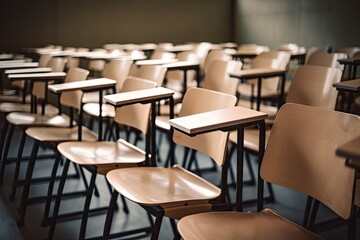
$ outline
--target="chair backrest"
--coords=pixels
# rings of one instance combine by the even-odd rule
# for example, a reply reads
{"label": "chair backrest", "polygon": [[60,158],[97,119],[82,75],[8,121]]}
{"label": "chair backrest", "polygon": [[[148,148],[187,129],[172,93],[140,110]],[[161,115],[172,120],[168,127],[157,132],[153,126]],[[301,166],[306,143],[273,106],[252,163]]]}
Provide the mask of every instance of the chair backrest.
{"label": "chair backrest", "polygon": [[320,201],[344,219],[346,219],[350,216],[352,207],[355,170],[345,166],[345,160],[335,155],[337,147],[358,136],[360,129],[360,120],[359,116],[351,115],[346,113],[309,106],[290,103],[283,105],[276,117],[267,145],[260,171],[261,177],[265,180],[306,194]]}
{"label": "chair backrest", "polygon": [[245,43],[247,44],[241,44],[238,49],[238,51],[243,51],[247,52],[260,53],[270,51],[270,48],[268,46],[264,46],[250,43]]}
{"label": "chair backrest", "polygon": [[204,70],[205,76],[209,70],[209,69],[211,65],[214,60],[220,60],[229,61],[231,60],[231,56],[229,55],[225,49],[219,49],[215,50],[211,50],[208,54],[205,59],[204,66]]}
{"label": "chair backrest", "polygon": [[277,59],[279,64],[277,67],[278,68],[283,70],[287,69],[290,62],[291,54],[289,51],[270,51],[266,52],[263,52],[258,55],[258,58],[270,58]]}
{"label": "chair backrest", "polygon": [[134,63],[132,66],[132,68],[136,68],[136,71],[130,71],[130,75],[133,77],[135,77],[145,79],[156,82],[158,86],[162,86],[165,76],[167,69],[163,67],[160,65],[146,65],[138,66]]}
{"label": "chair backrest", "polygon": [[282,51],[286,51],[293,52],[298,50],[299,46],[295,43],[282,43],[284,44],[280,44],[277,48],[277,50]]}
{"label": "chair backrest", "polygon": [[[252,60],[251,64],[251,68],[267,68],[282,69],[283,65],[281,64],[283,64],[279,59],[275,58],[258,56]],[[279,85],[280,79],[279,77],[276,77],[272,78],[267,78],[267,80],[263,81],[262,82],[262,89],[266,89],[265,88],[273,90],[273,93],[277,91]],[[247,83],[253,83],[257,84],[257,79],[252,79],[247,81]]]}
{"label": "chair backrest", "polygon": [[360,52],[360,47],[339,47],[334,50],[334,53],[345,53],[347,56],[347,58],[351,58],[354,57],[355,54]]}
{"label": "chair backrest", "polygon": [[175,53],[167,52],[161,49],[156,49],[151,55],[150,59],[175,59],[176,55]]}
{"label": "chair backrest", "polygon": [[288,102],[314,106],[331,110],[335,109],[338,91],[333,87],[333,84],[341,81],[342,71],[337,68],[331,68],[318,66],[304,65],[298,67],[295,71],[293,80],[292,80],[286,100]]}
{"label": "chair backrest", "polygon": [[[124,124],[125,125],[130,126],[139,130],[144,134],[146,134],[148,130],[150,115],[151,104],[134,104],[122,107],[116,109],[115,121],[120,124]],[[126,79],[120,92],[125,92],[138,90],[154,88],[157,86],[156,82],[140,79]]]}
{"label": "chair backrest", "polygon": [[54,57],[52,58],[51,58],[47,65],[48,67],[52,68],[52,72],[63,72],[65,68],[67,61],[67,59],[62,57]]}
{"label": "chair backrest", "polygon": [[347,58],[347,55],[344,53],[331,53],[320,51],[316,52],[315,52],[311,55],[310,55],[305,64],[308,65],[313,65],[329,67],[343,69],[343,66],[338,63],[338,60],[341,59]]}
{"label": "chair backrest", "polygon": [[203,88],[221,92],[226,93],[231,95],[235,95],[236,93],[239,80],[235,78],[230,78],[228,73],[233,71],[240,70],[242,66],[242,62],[230,60],[231,61],[221,60],[213,60],[209,68],[208,72],[205,76],[202,86]]}
{"label": "chair backrest", "polygon": [[[181,109],[179,113],[179,117],[220,109],[227,108],[235,106],[237,99],[235,96],[201,88],[189,88],[184,96]],[[210,156],[220,167],[224,164],[226,156],[226,148],[228,136],[228,133],[219,131],[203,134],[193,137],[188,136],[175,130],[174,132],[173,139],[176,144],[182,145],[196,150]]]}
{"label": "chair backrest", "polygon": [[212,44],[208,42],[201,42],[197,44],[196,44],[193,51],[196,55],[201,66],[203,69],[204,65],[205,59],[210,50],[212,46]]}
{"label": "chair backrest", "polygon": [[117,81],[116,87],[117,91],[120,91],[124,82],[128,76],[130,71],[131,66],[133,63],[133,61],[125,59],[112,59],[111,61],[106,63],[103,71],[102,74],[103,77],[115,80]]}
{"label": "chair backrest", "polygon": [[[76,109],[80,109],[83,93],[83,91],[79,90],[75,90],[77,91],[71,91],[62,93],[61,95],[60,102],[62,106],[72,107],[72,108]],[[86,80],[87,77],[89,73],[89,71],[84,69],[73,67],[68,70],[66,77],[64,81],[65,82],[73,82]]]}
{"label": "chair backrest", "polygon": [[41,54],[41,55],[38,61],[39,63],[38,67],[47,67],[49,63],[49,62],[52,58],[52,55],[50,54]]}

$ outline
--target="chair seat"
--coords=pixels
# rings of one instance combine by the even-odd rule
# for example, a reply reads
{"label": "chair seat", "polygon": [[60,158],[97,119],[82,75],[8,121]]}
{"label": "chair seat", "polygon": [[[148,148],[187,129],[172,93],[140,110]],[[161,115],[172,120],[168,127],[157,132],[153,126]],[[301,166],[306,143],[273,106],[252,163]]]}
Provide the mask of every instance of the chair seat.
{"label": "chair seat", "polygon": [[118,192],[134,202],[147,206],[155,206],[171,204],[172,207],[179,206],[185,206],[197,203],[203,201],[217,198],[220,194],[220,189],[214,185],[199,177],[179,166],[176,165],[171,168],[155,167],[139,167],[135,168],[119,169],[111,171],[107,174],[107,178],[110,183]]}
{"label": "chair seat", "polygon": [[[30,104],[14,103],[9,102],[5,102],[0,104],[0,112],[6,113],[13,112],[30,112]],[[57,114],[58,112],[58,108],[54,107],[53,105],[47,104],[45,108],[45,113],[48,114]],[[41,111],[41,106],[38,105],[37,108],[37,112],[40,113]]]}
{"label": "chair seat", "polygon": [[[92,116],[99,116],[100,110],[100,105],[97,103],[86,103],[83,107],[83,111]],[[115,107],[109,104],[102,104],[102,116],[108,118],[114,118],[115,116]]]}
{"label": "chair seat", "polygon": [[[257,152],[259,151],[259,129],[254,127],[248,127],[244,129],[244,148],[250,150]],[[235,131],[231,131],[229,135],[229,140],[234,143],[236,144],[237,142],[237,132]],[[270,136],[271,130],[267,128],[265,138],[265,142],[266,144]]]}
{"label": "chair seat", "polygon": [[[63,129],[48,127],[39,127],[37,128],[29,128],[26,130],[26,134],[31,137],[39,141],[44,142],[56,142],[73,141],[77,141],[78,139],[78,127],[67,128]],[[98,138],[97,134],[85,127],[82,127],[82,140],[85,141],[96,141]]]}
{"label": "chair seat", "polygon": [[291,222],[269,209],[265,209],[258,213],[234,212],[217,212],[198,214],[185,217],[178,222],[178,229],[180,233],[185,240],[201,240],[205,239],[209,240],[228,239],[226,240],[239,239],[259,240],[266,239],[282,239],[300,240],[309,239],[321,239],[321,238],[298,225]]}
{"label": "chair seat", "polygon": [[[70,125],[70,118],[66,115],[65,114],[59,115],[47,115],[49,114],[43,115],[20,112],[12,112],[6,116],[7,121],[11,124],[18,126],[30,126],[28,127],[37,126],[41,126],[46,127],[44,126],[63,127],[69,127]],[[76,121],[73,121],[73,124],[76,125]]]}
{"label": "chair seat", "polygon": [[98,173],[105,174],[107,173],[107,171],[115,168],[119,168],[135,166],[140,163],[144,162],[146,157],[144,151],[135,146],[121,139],[116,142],[83,142],[85,141],[77,142],[65,142],[58,145],[58,149],[60,153],[68,159],[80,165],[88,165],[97,166],[98,170]]}
{"label": "chair seat", "polygon": [[[0,102],[4,102],[21,103],[23,100],[23,96],[20,94],[16,94],[12,95],[0,95]],[[30,95],[27,95],[25,99],[26,104],[27,103],[30,103]]]}

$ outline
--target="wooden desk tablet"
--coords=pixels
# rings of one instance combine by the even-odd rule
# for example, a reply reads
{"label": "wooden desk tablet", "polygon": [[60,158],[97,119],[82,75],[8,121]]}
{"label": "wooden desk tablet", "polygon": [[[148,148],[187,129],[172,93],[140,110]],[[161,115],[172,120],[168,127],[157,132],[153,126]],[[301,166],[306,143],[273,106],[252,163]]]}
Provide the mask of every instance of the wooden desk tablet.
{"label": "wooden desk tablet", "polygon": [[40,73],[51,72],[52,70],[52,68],[48,67],[42,67],[37,68],[33,68],[19,69],[5,70],[4,74],[15,74],[32,73]]}

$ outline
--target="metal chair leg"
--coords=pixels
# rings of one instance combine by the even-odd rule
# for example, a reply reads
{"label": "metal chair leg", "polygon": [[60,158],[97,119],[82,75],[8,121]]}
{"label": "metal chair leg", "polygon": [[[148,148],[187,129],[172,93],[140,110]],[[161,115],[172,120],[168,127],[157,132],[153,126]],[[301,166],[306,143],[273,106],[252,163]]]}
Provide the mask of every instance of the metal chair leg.
{"label": "metal chair leg", "polygon": [[306,206],[305,208],[303,221],[302,225],[305,229],[306,228],[308,227],[308,223],[311,209],[313,202],[313,198],[309,196],[307,198]]}
{"label": "metal chair leg", "polygon": [[25,146],[26,139],[26,135],[25,132],[22,132],[22,135],[19,148],[18,151],[15,168],[13,179],[12,188],[11,192],[9,195],[9,199],[10,201],[14,201],[15,199],[16,192],[18,181],[21,164],[21,158],[23,154],[23,150]]}
{"label": "metal chair leg", "polygon": [[46,200],[45,205],[42,222],[41,224],[42,226],[46,226],[50,224],[49,217],[50,208],[53,194],[54,182],[55,184],[57,170],[60,162],[61,157],[59,152],[57,151],[55,152],[57,152],[54,164],[52,170],[50,179],[48,187],[47,196]]}
{"label": "metal chair leg", "polygon": [[87,222],[88,220],[90,205],[91,201],[95,186],[95,182],[97,174],[96,170],[94,170],[93,172],[92,170],[91,178],[90,182],[89,187],[87,190],[87,192],[84,205],[83,214],[81,222],[79,237],[79,239],[85,239]]}
{"label": "metal chair leg", "polygon": [[248,167],[249,174],[250,176],[250,180],[246,181],[247,184],[251,185],[255,185],[255,174],[251,164],[250,153],[246,151],[245,154],[245,161]]}
{"label": "metal chair leg", "polygon": [[56,225],[57,218],[59,214],[59,211],[61,199],[65,183],[69,167],[70,161],[66,159],[63,169],[62,175],[59,184],[58,189],[54,206],[53,213],[51,220],[51,222],[48,234],[48,238],[49,240],[53,239],[54,234]]}
{"label": "metal chair leg", "polygon": [[114,190],[112,194],[109,206],[107,213],[104,227],[103,232],[103,239],[105,240],[109,239],[110,235],[111,228],[113,216],[115,209],[117,204],[116,204],[119,193],[115,190]]}
{"label": "metal chair leg", "polygon": [[[11,124],[10,124],[8,128],[6,140],[4,146],[2,158],[1,164],[0,177],[0,184],[2,184],[4,176],[5,168],[5,167],[7,163],[6,159],[7,159],[8,154],[12,138],[15,126]],[[4,134],[6,134],[5,131]]]}
{"label": "metal chair leg", "polygon": [[[1,168],[2,170],[2,165],[6,163],[4,162],[3,161],[3,157],[4,145],[6,138],[8,130],[9,125],[5,118],[4,121],[3,125],[1,129],[0,136],[0,156]],[[0,171],[0,182],[1,184],[3,178],[2,174],[3,175],[2,171]]]}
{"label": "metal chair leg", "polygon": [[151,240],[157,240],[159,236],[161,226],[163,218],[163,215],[161,215],[156,217],[155,223],[153,227],[152,235],[151,236]]}
{"label": "metal chair leg", "polygon": [[177,227],[175,219],[170,219],[170,222],[172,230],[174,234],[174,240],[179,240],[181,239],[181,235],[179,233],[177,229]]}
{"label": "metal chair leg", "polygon": [[23,226],[24,224],[24,217],[25,215],[27,202],[29,195],[31,181],[34,168],[37,155],[39,148],[39,142],[35,140],[31,154],[31,157],[28,164],[25,179],[22,195],[22,196],[19,209],[19,217],[17,221],[17,225],[19,226]]}

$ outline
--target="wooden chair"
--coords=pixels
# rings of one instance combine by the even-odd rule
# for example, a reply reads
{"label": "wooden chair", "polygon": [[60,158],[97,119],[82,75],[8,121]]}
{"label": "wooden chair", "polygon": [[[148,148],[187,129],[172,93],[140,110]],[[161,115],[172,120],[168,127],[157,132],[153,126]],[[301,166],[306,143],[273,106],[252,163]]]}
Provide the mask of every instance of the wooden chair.
{"label": "wooden chair", "polygon": [[[60,111],[59,114],[41,114],[31,113],[17,112],[13,112],[7,115],[6,119],[6,123],[7,137],[5,144],[3,156],[1,163],[1,178],[2,180],[5,171],[5,167],[7,163],[12,162],[8,158],[8,154],[12,139],[13,134],[16,127],[22,129],[22,135],[17,155],[15,158],[16,164],[14,175],[13,185],[12,190],[10,196],[10,200],[14,200],[16,191],[21,161],[21,159],[24,159],[23,153],[26,141],[26,137],[25,130],[30,127],[51,127],[68,128],[76,125],[74,118],[73,113],[67,114],[63,112],[65,111]],[[70,68],[64,81],[65,82],[70,82],[86,80],[89,72],[87,70],[78,68]],[[66,98],[66,94],[60,97],[60,103],[65,96]],[[62,106],[66,108],[66,105]]]}
{"label": "wooden chair", "polygon": [[[208,70],[208,74],[205,77],[202,88],[215,91],[221,92],[235,96],[239,80],[232,78],[230,78],[228,72],[239,70],[242,66],[242,62],[238,61],[214,60]],[[158,115],[156,121],[157,129],[169,136],[170,130],[169,118],[169,114],[163,114],[162,108],[160,111],[160,115]],[[183,103],[181,103],[175,105],[174,112],[177,116]],[[168,166],[170,158],[170,152],[166,158],[164,165]],[[161,134],[158,144],[159,147],[161,147],[162,140],[162,136]],[[187,159],[187,150],[185,156],[184,154],[184,159]],[[186,165],[183,161],[183,167],[186,167]]]}
{"label": "wooden chair", "polygon": [[[126,78],[128,80],[133,79],[137,79],[148,80],[156,83],[157,86],[161,86],[164,80],[166,72],[166,68],[164,68],[160,65],[147,65],[145,66],[141,66],[136,73],[123,79],[123,75],[118,81],[117,87],[117,91],[122,92],[122,86]],[[111,130],[112,130],[113,120],[115,116],[115,107],[109,104],[105,103],[102,106],[102,115],[107,122],[107,127],[108,139],[112,137]],[[86,103],[83,107],[85,113],[91,117],[92,119],[97,118],[100,114],[100,107],[98,103]],[[133,67],[136,64],[132,64]]]}
{"label": "wooden chair", "polygon": [[[344,160],[334,154],[338,146],[356,137],[360,130],[360,120],[358,116],[343,113],[309,106],[288,103],[281,108],[275,120],[274,124],[261,165],[260,174],[262,179],[309,195],[323,203],[344,219],[351,219],[355,217],[353,209],[353,200],[355,184],[355,170],[345,167]],[[240,212],[220,212],[197,214],[182,218],[179,222],[178,229],[182,237],[187,240],[196,239],[320,239],[315,234],[283,217],[271,209],[258,209],[258,213]],[[348,238],[354,237],[355,226],[349,224]]]}
{"label": "wooden chair", "polygon": [[[14,129],[14,125],[9,121],[8,114],[14,113],[10,116],[17,116],[15,122],[19,120],[18,116],[27,116],[22,118],[27,120],[29,116],[31,117],[36,116],[30,113],[32,108],[31,103],[19,102],[4,102],[0,104],[0,111],[4,118],[4,122],[1,130],[0,143],[0,159],[1,163],[0,178],[0,182],[2,182],[4,168],[6,161],[7,153],[9,149],[11,142],[12,136]],[[31,90],[32,92],[32,97],[36,99],[34,103],[36,107],[35,113],[39,113],[43,115],[47,114],[47,117],[40,117],[40,114],[38,114],[38,118],[46,118],[50,116],[58,115],[58,108],[51,104],[47,104],[47,84],[44,82],[35,82]],[[52,68],[54,72],[60,72],[65,68],[66,59],[60,58],[53,58],[49,60],[49,64],[48,66]],[[38,107],[37,100],[41,101],[41,105]],[[25,121],[30,124],[35,120],[31,119],[30,121]],[[24,100],[23,96],[20,97]]]}
{"label": "wooden chair", "polygon": [[214,60],[219,60],[230,61],[231,59],[231,57],[228,53],[229,51],[225,49],[218,49],[214,50],[211,50],[207,55],[204,62],[203,76],[204,76],[205,76],[207,72],[208,72],[211,65]]}
{"label": "wooden chair", "polygon": [[[93,77],[98,77],[98,73],[99,75],[103,70],[105,66],[105,60],[99,59],[94,59],[96,60],[91,60],[88,62],[88,66],[87,68],[90,72],[90,76]],[[94,50],[93,48],[91,52],[102,54],[102,53],[106,54],[108,50],[100,48],[95,48]]]}
{"label": "wooden chair", "polygon": [[[151,104],[133,104],[126,106],[117,108],[114,121],[119,124],[129,126],[138,130],[149,137],[146,137],[146,152],[143,150],[131,144],[122,138],[118,137],[117,141],[79,142],[63,142],[58,145],[58,151],[67,159],[64,168],[63,174],[60,182],[54,209],[53,217],[49,231],[48,239],[52,239],[54,234],[56,222],[62,217],[59,214],[60,202],[63,189],[67,176],[67,171],[70,161],[88,170],[91,174],[91,181],[86,196],[80,230],[80,240],[85,237],[87,219],[89,213],[90,203],[95,185],[95,181],[97,174],[105,175],[109,171],[114,169],[144,165],[146,160],[149,161],[150,154],[149,149],[150,140],[149,133],[150,112]],[[156,83],[148,80],[133,79],[129,79],[124,82],[121,92],[126,92],[154,88],[156,87]]]}
{"label": "wooden chair", "polygon": [[[290,59],[290,53],[283,51],[271,51],[259,54],[256,58],[252,60],[251,64],[251,68],[270,68],[286,70],[288,67]],[[251,100],[249,101],[240,101],[241,106],[253,108],[253,104],[256,98],[260,96],[256,96],[257,88],[257,79],[252,80],[252,79],[244,83],[239,84],[238,91],[239,98],[242,100]],[[270,100],[279,96],[279,88],[280,78],[278,77],[276,78],[270,78],[263,81],[262,80],[261,93],[260,99],[266,100],[264,99]],[[287,90],[289,85],[285,87],[285,93]]]}
{"label": "wooden chair", "polygon": [[[30,96],[28,95],[29,91],[29,87],[24,80],[18,80],[10,82],[14,87],[19,90],[19,94],[8,96],[1,96],[0,99],[1,104],[0,108],[2,112],[24,111],[28,108],[30,109],[29,105],[25,105],[25,103],[30,103]],[[64,71],[67,60],[66,58],[57,57],[53,57],[47,54],[44,54],[40,56],[38,68],[50,67],[52,72],[60,72]],[[44,99],[45,95],[44,88],[45,90],[45,83],[37,82],[33,85],[32,92],[39,100]],[[45,101],[42,103],[44,104],[47,102]]]}
{"label": "wooden chair", "polygon": [[[133,61],[125,59],[111,59],[110,61],[106,63],[103,70],[101,74],[104,78],[112,79],[117,81],[116,88],[116,92],[120,91],[121,88],[124,82],[128,76],[130,71],[130,69],[133,63]],[[98,103],[99,98],[98,97],[98,93],[96,92],[86,92],[88,93],[84,93],[83,100],[82,98],[83,103]]]}
{"label": "wooden chair", "polygon": [[[60,143],[66,141],[80,141],[78,140],[87,141],[94,141],[98,140],[98,135],[94,132],[83,126],[82,125],[83,112],[82,107],[82,101],[83,91],[79,90],[73,90],[61,94],[60,104],[69,108],[69,113],[77,111],[78,115],[76,126],[70,123],[69,128],[49,127],[31,127],[26,129],[26,135],[34,140],[29,162],[27,167],[19,210],[19,214],[18,225],[21,226],[24,224],[24,218],[28,201],[31,182],[34,168],[38,154],[39,149],[41,144],[50,147],[55,153],[56,158],[55,159],[48,187],[48,192],[46,197],[46,201],[42,225],[47,225],[48,219],[48,212],[49,214],[53,187],[56,175],[57,168],[61,159],[55,147]],[[74,81],[77,81],[75,76],[79,74],[80,79],[88,75],[88,70],[79,69],[73,72],[74,76],[70,78]]]}
{"label": "wooden chair", "polygon": [[[175,70],[177,71],[168,71],[165,77],[165,79],[164,83],[165,87],[175,90],[177,93],[174,98],[179,101],[182,97],[183,86],[184,72],[180,70]],[[198,58],[194,52],[190,51],[185,51],[177,54],[176,57],[179,61],[185,61],[198,62]],[[191,87],[192,86],[196,86],[195,71],[187,71],[187,86]]]}
{"label": "wooden chair", "polygon": [[[316,66],[305,65],[297,67],[286,100],[287,103],[295,103],[333,110],[335,109],[337,96],[338,93],[334,87],[332,87],[333,83],[340,82],[342,73],[341,69]],[[254,178],[253,170],[251,168],[250,154],[258,155],[259,147],[258,143],[259,135],[257,128],[249,127],[251,128],[245,128],[244,133],[244,147],[246,156],[245,160],[250,167],[251,182]],[[266,140],[270,136],[271,130],[271,126],[278,112],[278,108],[273,106],[266,106],[261,105],[260,111],[268,113],[268,120],[267,118],[268,127],[266,131]],[[237,144],[237,139],[236,132],[231,132],[229,138],[230,142],[233,144]],[[269,185],[270,201],[274,201],[274,197],[271,185]],[[232,145],[230,157],[235,151],[235,145]]]}
{"label": "wooden chair", "polygon": [[[175,226],[174,219],[179,219],[186,215],[202,212],[210,210],[218,204],[223,207],[224,202],[225,192],[214,185],[186,170],[177,164],[169,168],[159,167],[147,167],[129,168],[113,170],[107,173],[106,178],[115,189],[114,193],[115,201],[118,193],[143,207],[150,213],[156,217],[155,224],[153,228],[152,239],[157,239],[160,229],[163,217],[167,217],[171,218],[172,226]],[[218,92],[199,88],[190,88],[186,93],[183,100],[183,104],[179,116],[184,116],[234,106],[236,102],[236,97]],[[217,132],[201,135],[191,138],[177,131],[174,131],[173,139],[176,144],[195,149],[207,155],[211,156],[216,163],[226,169],[226,160],[227,132]],[[103,239],[108,239],[111,225],[107,224],[105,227]],[[222,170],[222,186],[226,185],[225,183],[227,170]],[[113,209],[109,209],[108,217],[106,222],[110,222]]]}

